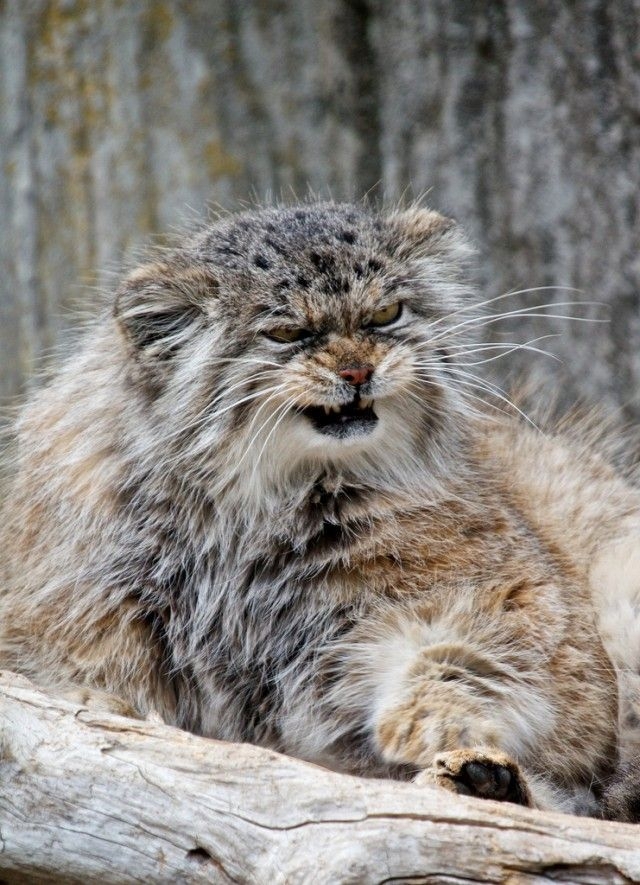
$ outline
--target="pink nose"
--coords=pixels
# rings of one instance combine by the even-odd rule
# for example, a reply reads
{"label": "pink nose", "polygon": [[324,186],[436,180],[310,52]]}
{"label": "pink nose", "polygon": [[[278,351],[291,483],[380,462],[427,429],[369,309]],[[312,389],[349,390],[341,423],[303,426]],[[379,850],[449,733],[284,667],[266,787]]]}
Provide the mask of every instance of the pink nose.
{"label": "pink nose", "polygon": [[350,367],[340,370],[338,374],[351,385],[358,386],[363,384],[369,380],[373,373],[373,367],[368,365],[363,366]]}

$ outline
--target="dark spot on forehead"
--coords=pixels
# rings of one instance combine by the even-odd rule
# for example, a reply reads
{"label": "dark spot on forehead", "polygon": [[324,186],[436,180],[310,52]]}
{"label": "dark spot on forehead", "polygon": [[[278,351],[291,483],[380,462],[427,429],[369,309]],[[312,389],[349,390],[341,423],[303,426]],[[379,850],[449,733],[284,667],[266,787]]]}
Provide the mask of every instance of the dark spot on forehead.
{"label": "dark spot on forehead", "polygon": [[[361,279],[386,269],[385,257],[381,253],[387,246],[387,239],[380,240],[374,232],[377,219],[373,213],[349,205],[326,203],[251,212],[245,216],[214,227],[202,247],[203,260],[218,261],[231,272],[247,272],[257,285],[262,285],[255,269],[273,274],[272,293],[284,292],[286,287],[277,282],[286,278],[295,287],[308,291],[317,287],[319,292],[346,292],[355,278]],[[243,280],[241,286],[249,285],[248,280]]]}
{"label": "dark spot on forehead", "polygon": [[296,278],[296,282],[300,288],[304,289],[308,289],[310,285],[310,280],[303,274],[298,274]]}
{"label": "dark spot on forehead", "polygon": [[321,253],[316,251],[312,251],[309,257],[311,262],[320,273],[331,273],[334,269],[335,265],[335,261],[332,255],[327,253]]}
{"label": "dark spot on forehead", "polygon": [[272,266],[265,256],[261,254],[254,255],[254,264],[258,267],[265,270],[269,269]]}
{"label": "dark spot on forehead", "polygon": [[286,279],[281,279],[276,283],[274,287],[276,291],[282,291],[290,289],[292,284],[291,284],[290,280]]}
{"label": "dark spot on forehead", "polygon": [[348,277],[341,275],[331,276],[326,278],[322,288],[322,291],[327,294],[346,294],[350,289],[350,283]]}

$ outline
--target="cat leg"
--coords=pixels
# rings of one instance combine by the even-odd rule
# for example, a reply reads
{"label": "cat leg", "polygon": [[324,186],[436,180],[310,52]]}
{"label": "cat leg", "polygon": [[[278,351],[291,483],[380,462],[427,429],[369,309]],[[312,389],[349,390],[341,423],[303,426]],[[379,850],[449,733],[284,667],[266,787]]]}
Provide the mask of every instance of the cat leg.
{"label": "cat leg", "polygon": [[411,760],[424,766],[415,779],[416,783],[436,785],[454,793],[501,801],[508,801],[528,807],[552,810],[577,810],[570,794],[552,785],[549,779],[533,774],[518,760],[531,755],[526,750],[527,740],[518,732],[516,721],[509,715],[512,711],[495,710],[494,716],[480,704],[474,709],[468,697],[462,697],[446,684],[438,704],[430,705],[435,699],[434,685],[424,685],[419,703],[415,705],[412,716],[407,708],[388,711],[378,724],[378,742],[385,758]]}
{"label": "cat leg", "polygon": [[543,681],[535,678],[524,679],[499,655],[479,647],[477,641],[445,640],[441,633],[438,642],[418,648],[395,685],[379,696],[374,725],[376,741],[385,759],[412,762],[424,768],[418,779],[424,783],[433,783],[457,793],[514,802],[530,807],[557,807],[556,797],[543,781],[533,779],[520,760],[529,762],[544,743],[555,722],[553,706],[544,691]]}
{"label": "cat leg", "polygon": [[453,608],[439,613],[420,608],[406,613],[393,613],[376,625],[368,624],[367,635],[352,637],[341,649],[343,677],[333,691],[333,698],[345,708],[363,704],[371,742],[383,762],[421,768],[420,780],[462,793],[510,801],[539,808],[593,814],[597,808],[589,785],[604,777],[615,757],[616,678],[592,635],[580,635],[581,625],[561,623],[556,635],[551,634],[548,617],[543,625],[550,637],[546,646],[539,618],[524,619],[522,612]]}
{"label": "cat leg", "polygon": [[[476,675],[471,679],[448,680],[439,667],[425,669],[423,660],[421,667],[423,678],[414,683],[403,703],[392,706],[381,712],[375,723],[376,742],[386,760],[412,762],[424,769],[418,776],[418,782],[434,784],[460,794],[511,802],[534,808],[581,814],[597,814],[597,803],[588,786],[589,780],[588,769],[572,783],[563,777],[564,753],[556,732],[557,719],[551,704],[547,709],[540,685],[523,680],[501,687],[498,675],[483,677],[484,684],[481,688]],[[527,717],[527,706],[531,711],[531,717]]]}

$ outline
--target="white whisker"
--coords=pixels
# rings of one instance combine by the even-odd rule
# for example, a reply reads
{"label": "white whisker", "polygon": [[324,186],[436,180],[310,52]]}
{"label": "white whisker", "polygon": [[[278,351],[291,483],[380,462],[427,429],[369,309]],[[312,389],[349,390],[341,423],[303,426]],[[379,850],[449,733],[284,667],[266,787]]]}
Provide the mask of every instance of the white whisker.
{"label": "white whisker", "polygon": [[275,431],[285,418],[293,404],[293,400],[289,400],[278,407],[271,417],[276,418],[275,424],[269,432],[261,448],[255,463],[251,476],[252,481],[260,463],[262,456],[271,437]]}
{"label": "white whisker", "polygon": [[[470,373],[459,370],[453,364],[450,368],[450,374],[454,377],[457,384],[466,385],[473,385],[476,389],[480,389],[492,396],[496,397],[518,413],[521,417],[535,429],[540,432],[540,429],[531,418],[518,407],[507,395],[505,391],[485,379],[480,379],[476,376]],[[463,378],[468,380],[460,380]]]}
{"label": "white whisker", "polygon": [[[258,438],[273,417],[281,410],[282,406],[289,406],[293,404],[292,398],[288,398],[285,403],[280,404],[274,412],[268,415],[258,429],[245,445],[241,456],[235,466],[236,470],[240,466]],[[276,397],[274,393],[268,400],[263,403],[257,411],[247,433],[251,433],[252,427],[259,412],[263,407],[267,405],[269,401]]]}
{"label": "white whisker", "polygon": [[[511,297],[543,291],[569,291],[578,293],[582,290],[568,286],[555,286],[542,286],[509,291],[480,302],[474,302],[458,309],[434,321],[431,325],[435,326],[444,322],[452,317],[462,314],[480,310],[484,307]],[[574,302],[577,304],[583,303],[581,302]]]}
{"label": "white whisker", "polygon": [[608,320],[585,317],[576,317],[565,314],[545,313],[546,309],[555,309],[559,307],[578,306],[586,306],[595,304],[602,305],[598,302],[553,302],[531,308],[523,308],[503,313],[473,317],[446,329],[430,339],[431,344],[459,333],[459,330],[476,329],[512,318],[534,318],[557,319],[580,322],[597,323],[606,323]]}
{"label": "white whisker", "polygon": [[[559,336],[550,334],[531,339],[523,343],[511,342],[500,344],[454,345],[446,350],[463,351],[462,353],[445,354],[437,358],[443,363],[448,364],[453,361],[460,366],[475,366],[494,361],[521,350],[539,354],[561,362],[558,356],[546,350],[532,346],[537,342]],[[470,355],[487,351],[488,350],[499,350],[504,351],[488,358],[469,362],[457,362],[461,357],[465,358]],[[434,360],[430,365],[438,365]]]}

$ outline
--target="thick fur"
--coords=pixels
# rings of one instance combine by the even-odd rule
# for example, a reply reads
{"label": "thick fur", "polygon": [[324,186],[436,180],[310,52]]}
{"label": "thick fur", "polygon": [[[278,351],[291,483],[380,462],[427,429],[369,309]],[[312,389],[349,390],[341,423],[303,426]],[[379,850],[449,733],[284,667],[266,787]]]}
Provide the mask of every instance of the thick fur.
{"label": "thick fur", "polygon": [[[115,693],[143,715],[156,710],[166,721],[205,735],[257,743],[354,773],[431,779],[453,789],[549,807],[592,811],[621,754],[632,757],[640,643],[640,494],[595,440],[572,425],[544,433],[515,417],[483,408],[484,387],[468,371],[473,329],[481,320],[464,277],[469,248],[453,223],[423,208],[384,214],[352,205],[316,204],[251,212],[219,220],[159,260],[132,273],[52,382],[28,402],[19,421],[16,472],[2,518],[3,587],[0,636],[2,663],[60,690],[77,686]],[[378,421],[373,431],[339,439],[319,433],[300,409],[346,404],[355,393],[339,372],[357,366],[374,371],[359,395],[373,399]],[[370,326],[372,313],[397,300],[405,306],[400,319],[388,326]],[[308,331],[302,341],[286,345],[267,336],[283,324]],[[612,816],[627,802],[612,799],[605,810]]]}

